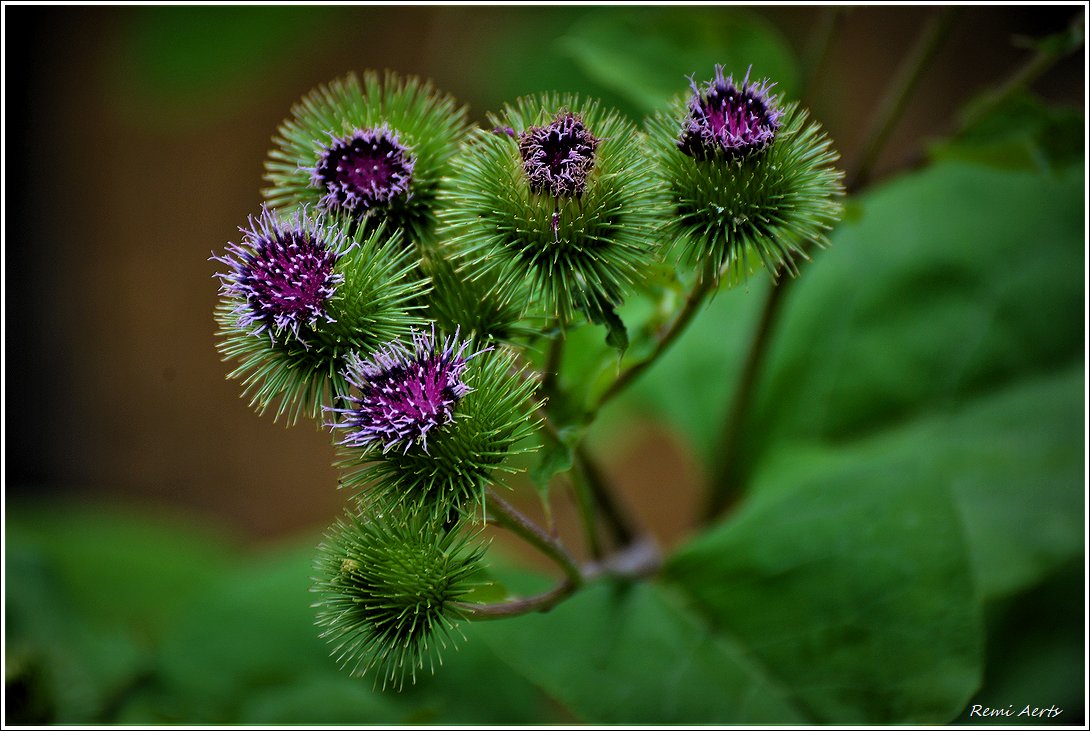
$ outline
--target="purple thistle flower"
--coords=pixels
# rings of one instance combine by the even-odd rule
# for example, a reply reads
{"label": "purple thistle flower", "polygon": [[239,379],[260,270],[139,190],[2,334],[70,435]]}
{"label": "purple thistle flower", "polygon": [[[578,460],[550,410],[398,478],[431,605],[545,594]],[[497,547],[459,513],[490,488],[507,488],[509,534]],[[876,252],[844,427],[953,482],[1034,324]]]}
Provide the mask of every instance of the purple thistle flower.
{"label": "purple thistle flower", "polygon": [[780,120],[783,113],[774,106],[776,99],[768,94],[774,84],[766,80],[750,83],[748,71],[742,83],[736,85],[732,77],[724,78],[722,65],[715,65],[715,79],[707,83],[703,92],[690,77],[692,93],[688,106],[689,110],[677,143],[679,150],[702,161],[721,151],[729,157],[741,157],[763,149],[771,143],[780,126]]}
{"label": "purple thistle flower", "polygon": [[469,360],[484,351],[464,356],[469,340],[458,343],[457,332],[440,345],[436,339],[434,325],[431,333],[413,331],[411,348],[398,341],[390,342],[365,361],[356,355],[350,357],[346,374],[347,381],[358,390],[360,396],[348,396],[349,408],[325,408],[329,412],[342,414],[341,421],[326,426],[345,429],[347,433],[339,443],[345,446],[363,448],[378,443],[385,452],[399,448],[405,453],[418,442],[426,453],[428,432],[453,421],[455,404],[471,390],[461,379]]}
{"label": "purple thistle flower", "polygon": [[240,227],[243,237],[241,243],[228,243],[224,257],[213,255],[212,259],[227,265],[230,270],[216,275],[221,281],[220,293],[225,296],[242,300],[235,311],[240,327],[254,327],[254,334],[269,331],[270,338],[286,329],[302,342],[301,329],[314,327],[319,321],[334,322],[325,307],[345,277],[334,270],[336,263],[346,250],[347,239],[342,232],[326,228],[323,218],[310,219],[305,211],[297,212],[293,219],[282,220],[265,208],[259,217],[249,216],[249,227]]}
{"label": "purple thistle flower", "polygon": [[518,144],[525,173],[532,191],[539,194],[546,193],[555,197],[578,196],[585,191],[587,177],[594,164],[594,153],[601,140],[592,135],[580,117],[569,112],[561,112],[551,124],[529,128],[519,135]]}
{"label": "purple thistle flower", "polygon": [[323,150],[315,167],[310,169],[312,186],[327,191],[320,201],[322,207],[329,210],[343,210],[354,213],[389,204],[399,196],[410,197],[409,189],[415,162],[409,150],[399,142],[397,133],[384,124],[378,127],[357,130],[343,139],[331,135],[331,143]]}

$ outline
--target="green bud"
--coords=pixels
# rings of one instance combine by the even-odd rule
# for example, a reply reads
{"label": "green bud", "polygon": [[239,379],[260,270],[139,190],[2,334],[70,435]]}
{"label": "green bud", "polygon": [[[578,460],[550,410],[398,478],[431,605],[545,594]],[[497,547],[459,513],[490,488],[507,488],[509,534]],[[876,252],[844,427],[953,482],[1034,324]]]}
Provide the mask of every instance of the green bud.
{"label": "green bud", "polygon": [[417,671],[427,668],[433,673],[441,651],[456,642],[455,623],[462,617],[456,604],[478,585],[476,578],[484,548],[470,546],[467,535],[417,514],[406,514],[395,511],[362,517],[352,514],[334,524],[319,547],[313,591],[319,594],[317,622],[339,665],[354,675],[375,674],[375,683],[400,689],[408,676],[415,683]]}
{"label": "green bud", "polygon": [[602,108],[598,102],[569,95],[548,94],[523,98],[488,118],[495,129],[471,135],[447,191],[442,195],[441,238],[453,253],[459,277],[495,283],[495,296],[526,314],[568,322],[580,311],[599,322],[618,305],[655,259],[657,237],[653,230],[656,195],[635,127],[615,111]]}
{"label": "green bud", "polygon": [[797,258],[804,257],[807,244],[827,245],[827,233],[840,217],[843,173],[832,166],[839,156],[824,133],[795,102],[776,109],[769,82],[735,84],[717,67],[717,76],[703,91],[694,84],[690,100],[677,100],[669,113],[658,113],[646,122],[655,172],[668,191],[670,213],[665,220],[663,234],[674,240],[686,263],[735,283],[762,265],[777,277],[781,269],[795,273]]}
{"label": "green bud", "polygon": [[269,205],[280,208],[304,204],[366,220],[366,227],[385,221],[388,231],[403,229],[411,243],[427,246],[433,243],[436,198],[451,167],[451,161],[468,130],[465,109],[429,83],[387,72],[383,78],[368,70],[360,81],[353,73],[314,90],[293,106],[291,116],[281,124],[265,167],[269,187],[263,191]]}
{"label": "green bud", "polygon": [[[369,501],[381,506],[394,506],[423,511],[440,518],[452,510],[463,511],[480,505],[485,488],[503,474],[520,470],[512,464],[512,456],[537,449],[530,439],[538,423],[533,416],[535,383],[517,368],[513,355],[501,347],[460,360],[456,393],[464,394],[442,409],[441,422],[416,441],[389,443],[371,435],[379,425],[369,414],[368,394],[348,397],[352,407],[339,411],[346,436],[339,444],[336,466],[342,472],[341,485],[357,492],[366,491]],[[380,401],[384,394],[373,394]]]}
{"label": "green bud", "polygon": [[216,309],[218,348],[224,359],[238,362],[227,378],[241,380],[244,395],[261,414],[273,408],[275,417],[294,425],[301,417],[318,418],[324,405],[347,393],[349,386],[342,373],[349,353],[369,350],[406,334],[421,323],[411,304],[425,292],[427,283],[414,274],[416,266],[409,251],[399,245],[400,232],[387,236],[381,226],[366,235],[346,218],[313,217],[301,209],[292,217],[282,217],[267,211],[246,230],[242,243],[229,245],[226,256],[213,258],[229,265],[229,272],[220,274],[222,298]]}

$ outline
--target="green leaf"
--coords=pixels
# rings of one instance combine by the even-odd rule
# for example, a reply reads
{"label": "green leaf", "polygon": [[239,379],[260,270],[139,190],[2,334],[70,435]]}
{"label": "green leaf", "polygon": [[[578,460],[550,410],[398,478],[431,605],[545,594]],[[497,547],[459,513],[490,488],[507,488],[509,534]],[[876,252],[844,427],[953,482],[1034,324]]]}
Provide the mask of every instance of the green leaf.
{"label": "green leaf", "polygon": [[1081,367],[1018,384],[945,413],[935,413],[862,439],[832,445],[789,443],[769,453],[739,514],[677,555],[669,569],[715,620],[744,642],[798,694],[814,719],[823,723],[944,723],[957,717],[977,685],[979,643],[978,602],[1025,589],[1079,555],[1083,540]]}
{"label": "green leaf", "polygon": [[945,163],[877,189],[864,199],[865,213],[857,223],[840,227],[830,249],[803,273],[788,301],[770,356],[769,373],[747,427],[742,457],[754,465],[765,446],[795,440],[845,440],[940,409],[949,408],[997,387],[1075,361],[1083,351],[1083,175],[1079,168],[1054,176],[1005,172],[973,165]]}
{"label": "green leaf", "polygon": [[206,594],[192,602],[162,645],[158,695],[141,700],[141,714],[125,716],[130,723],[162,718],[191,723],[376,724],[415,723],[523,724],[556,718],[545,699],[524,679],[507,671],[486,646],[471,640],[444,654],[434,676],[425,673],[400,693],[376,690],[373,678],[352,678],[338,669],[329,646],[318,638],[311,589],[315,549],[303,546],[269,552],[243,563]]}
{"label": "green leaf", "polygon": [[960,511],[972,551],[973,568],[982,597],[989,600],[1027,589],[1081,552],[1084,540],[1085,495],[1083,490],[1084,422],[1082,399],[1084,384],[1082,365],[1018,385],[973,405],[944,424],[928,449],[918,446],[933,464],[936,480],[944,479],[950,486]]}
{"label": "green leaf", "polygon": [[575,446],[581,439],[585,429],[579,426],[566,426],[559,429],[557,436],[553,436],[548,430],[541,430],[541,437],[544,444],[540,459],[531,471],[530,475],[539,492],[545,493],[553,476],[571,469],[574,459],[573,450]]}
{"label": "green leaf", "polygon": [[46,560],[77,611],[96,621],[129,625],[141,632],[156,632],[169,620],[172,612],[181,603],[210,584],[227,565],[228,542],[211,526],[196,526],[179,516],[158,512],[51,501],[11,507],[6,528],[12,543],[29,545]]}
{"label": "green leaf", "polygon": [[[998,722],[1017,724],[1047,724],[1075,725],[1085,718],[1085,667],[1084,644],[1077,640],[1085,636],[1085,562],[1080,558],[1065,565],[1039,585],[1023,594],[997,602],[989,613],[988,642],[989,662],[983,686],[957,719],[958,723],[977,725],[994,725]],[[1021,714],[1026,705],[1039,708],[1056,706],[1062,712],[1048,721],[1041,721]],[[975,716],[971,713],[974,705],[995,709],[1010,709],[1015,715],[1010,718]]]}
{"label": "green leaf", "polygon": [[20,725],[55,724],[84,724],[108,718],[116,699],[141,678],[146,668],[145,652],[139,639],[122,627],[91,620],[66,586],[56,562],[22,536],[5,534],[5,581],[9,591],[5,593],[5,721]]}
{"label": "green leaf", "polygon": [[740,647],[714,632],[685,609],[669,589],[656,585],[623,585],[599,584],[586,589],[547,613],[523,616],[517,620],[473,624],[471,639],[485,642],[512,668],[540,686],[585,721],[594,724],[674,724],[797,723],[805,719],[793,707],[786,690]]}
{"label": "green leaf", "polygon": [[1085,126],[1085,119],[1078,109],[1064,106],[1048,106],[1031,94],[1024,91],[996,102],[986,95],[968,107],[964,116],[969,122],[963,131],[951,139],[935,143],[928,152],[936,160],[955,159],[1014,169],[1028,169],[1046,172],[1079,162],[1084,154],[1082,132]]}
{"label": "green leaf", "polygon": [[188,123],[209,123],[211,110],[236,110],[262,85],[263,74],[292,74],[293,59],[317,43],[335,42],[345,21],[343,10],[335,8],[265,7],[146,7],[126,16],[116,54],[109,58],[107,68],[124,111],[148,125],[173,128]]}
{"label": "green leaf", "polygon": [[644,8],[588,14],[560,39],[560,47],[587,76],[627,101],[634,112],[645,114],[688,91],[687,77],[694,74],[697,80],[713,78],[715,63],[724,65],[726,73],[742,78],[751,64],[753,78],[769,78],[778,83],[777,92],[792,92],[797,84],[797,70],[788,44],[773,26],[759,16],[734,8]]}
{"label": "green leaf", "polygon": [[603,323],[607,329],[606,344],[617,350],[620,355],[623,355],[629,344],[629,339],[626,327],[621,319],[617,314],[613,308],[603,311]]}
{"label": "green leaf", "polygon": [[719,630],[730,635],[773,675],[812,722],[823,724],[934,724],[947,722],[960,711],[979,683],[982,639],[974,585],[958,512],[945,485],[932,479],[916,449],[889,453],[884,443],[856,447],[783,453],[784,466],[762,473],[746,503],[732,519],[682,549],[669,563],[666,574],[684,588]]}

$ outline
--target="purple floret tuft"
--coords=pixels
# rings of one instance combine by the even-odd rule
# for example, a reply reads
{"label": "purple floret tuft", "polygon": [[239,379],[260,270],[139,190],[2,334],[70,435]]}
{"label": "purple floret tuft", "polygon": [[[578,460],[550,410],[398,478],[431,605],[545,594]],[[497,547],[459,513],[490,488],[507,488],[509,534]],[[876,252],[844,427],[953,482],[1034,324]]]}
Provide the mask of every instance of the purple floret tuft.
{"label": "purple floret tuft", "polygon": [[228,243],[225,256],[213,256],[212,260],[228,265],[228,271],[216,275],[221,281],[221,295],[240,301],[235,310],[239,327],[252,328],[255,333],[268,332],[271,338],[288,331],[298,340],[304,341],[302,330],[312,328],[321,321],[334,322],[326,307],[345,277],[334,270],[336,263],[348,246],[343,233],[327,229],[322,218],[310,219],[302,210],[292,219],[282,220],[266,209],[258,218],[250,217],[248,227],[239,228],[244,235],[240,243]]}
{"label": "purple floret tuft", "polygon": [[706,159],[720,153],[732,158],[745,156],[764,149],[772,142],[779,127],[783,113],[774,106],[776,99],[769,94],[773,84],[766,80],[750,83],[748,70],[741,84],[736,84],[731,76],[724,78],[722,65],[715,65],[715,78],[706,84],[702,91],[691,78],[692,95],[688,105],[688,111],[677,144],[681,151],[697,159]]}
{"label": "purple floret tuft", "polygon": [[455,405],[471,390],[461,379],[469,360],[483,351],[464,356],[469,341],[458,341],[457,333],[440,345],[433,329],[431,333],[413,332],[411,348],[398,341],[390,342],[366,360],[353,356],[349,361],[346,378],[360,395],[346,397],[349,408],[327,408],[326,411],[341,415],[340,420],[327,426],[346,430],[340,443],[344,446],[362,448],[379,445],[384,452],[397,449],[406,452],[418,442],[426,453],[428,433],[453,421]]}
{"label": "purple floret tuft", "polygon": [[551,124],[537,127],[530,127],[518,136],[518,145],[529,186],[534,193],[563,197],[579,196],[585,191],[587,178],[594,164],[595,150],[601,141],[588,131],[580,116],[567,112],[561,112]]}
{"label": "purple floret tuft", "polygon": [[372,208],[388,205],[399,197],[410,198],[409,188],[416,161],[408,149],[400,143],[397,133],[384,124],[375,128],[355,130],[352,134],[342,138],[331,136],[331,143],[323,149],[315,167],[310,169],[312,186],[326,191],[320,202],[321,208],[360,214]]}

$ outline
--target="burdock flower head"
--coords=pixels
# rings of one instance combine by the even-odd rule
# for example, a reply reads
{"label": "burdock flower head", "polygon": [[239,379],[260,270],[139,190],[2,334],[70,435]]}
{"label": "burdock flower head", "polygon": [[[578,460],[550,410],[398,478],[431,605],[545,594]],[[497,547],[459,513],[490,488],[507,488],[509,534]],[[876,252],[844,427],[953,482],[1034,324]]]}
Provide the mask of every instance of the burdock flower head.
{"label": "burdock flower head", "polygon": [[257,219],[250,217],[249,226],[239,229],[244,234],[241,243],[228,243],[225,256],[213,256],[213,260],[227,265],[228,271],[216,275],[221,281],[221,295],[236,300],[237,326],[251,329],[256,335],[265,332],[273,342],[288,335],[305,343],[307,333],[320,321],[333,322],[327,304],[345,277],[334,269],[336,262],[350,245],[344,232],[326,226],[323,218],[311,219],[301,212],[291,219],[279,219],[266,209]]}
{"label": "burdock flower head", "polygon": [[833,166],[838,157],[824,133],[795,102],[779,106],[769,81],[750,82],[748,71],[741,84],[723,75],[722,66],[715,66],[715,77],[701,88],[693,81],[688,99],[678,98],[669,113],[657,113],[647,123],[654,173],[666,191],[670,213],[662,230],[664,237],[676,241],[684,259],[706,277],[738,282],[762,265],[775,277],[796,271],[796,259],[806,256],[806,248],[825,245],[827,233],[840,217],[843,173]]}
{"label": "burdock flower head", "polygon": [[465,109],[458,106],[453,98],[412,77],[366,72],[361,78],[352,74],[315,89],[293,106],[291,116],[281,124],[265,167],[269,187],[263,191],[269,205],[280,209],[304,203],[354,217],[369,229],[385,221],[387,234],[401,228],[411,243],[426,246],[433,242],[436,196],[443,186],[442,179],[450,173],[451,161],[468,130]]}
{"label": "burdock flower head", "polygon": [[513,303],[524,316],[570,324],[579,313],[598,323],[619,323],[614,312],[630,289],[645,277],[656,256],[655,210],[658,200],[636,128],[617,112],[601,107],[598,102],[571,95],[548,94],[522,98],[489,118],[488,131],[480,130],[471,139],[445,193],[441,217],[443,247],[463,278],[495,282],[494,301]]}
{"label": "burdock flower head", "polygon": [[769,94],[773,84],[766,80],[750,83],[748,69],[746,76],[739,85],[730,77],[724,78],[722,65],[715,65],[715,78],[707,83],[702,91],[691,77],[692,95],[688,103],[688,110],[677,145],[682,152],[698,159],[705,159],[718,153],[730,157],[743,156],[762,150],[770,144],[779,128],[783,113],[775,107],[776,99]]}
{"label": "burdock flower head", "polygon": [[529,127],[519,135],[518,146],[529,187],[534,193],[551,195],[558,198],[582,195],[586,187],[587,177],[593,167],[595,151],[601,141],[588,130],[580,116],[562,110],[552,122],[546,125]]}
{"label": "burdock flower head", "polygon": [[506,465],[507,457],[530,448],[521,442],[534,432],[533,380],[525,377],[505,350],[490,347],[475,350],[469,340],[460,340],[457,334],[442,341],[433,333],[413,333],[410,346],[392,341],[367,359],[355,358],[348,363],[346,377],[356,392],[344,398],[344,405],[325,409],[338,420],[327,425],[340,432],[338,466],[342,471],[342,486],[366,491],[375,504],[438,516],[477,504],[497,471],[515,471]]}
{"label": "burdock flower head", "polygon": [[422,515],[394,510],[366,517],[351,514],[331,528],[320,548],[316,568],[318,575],[313,590],[319,594],[317,624],[324,629],[321,636],[332,644],[332,652],[341,666],[356,676],[374,672],[376,685],[401,687],[408,676],[415,682],[417,671],[429,668],[433,673],[441,651],[456,641],[455,623],[463,617],[459,604],[480,582],[482,548],[470,545],[468,535]]}
{"label": "burdock flower head", "polygon": [[427,285],[415,274],[409,250],[387,244],[400,239],[400,233],[388,238],[381,227],[366,233],[344,218],[313,214],[303,207],[287,217],[265,209],[257,219],[251,217],[240,242],[227,244],[224,255],[211,258],[227,267],[217,275],[221,284],[216,316],[220,327],[218,348],[225,358],[240,363],[227,377],[241,379],[253,405],[262,412],[276,403],[276,417],[286,415],[290,424],[303,415],[318,417],[323,400],[348,393],[349,386],[340,373],[350,352],[370,349],[408,332],[419,320],[412,305]]}
{"label": "burdock flower head", "polygon": [[428,433],[453,421],[455,404],[471,390],[461,379],[469,361],[481,351],[465,355],[469,341],[458,342],[457,334],[441,344],[437,341],[433,328],[431,333],[413,332],[411,348],[399,342],[389,343],[366,360],[355,356],[348,362],[348,382],[359,391],[359,396],[348,396],[351,408],[332,408],[327,411],[344,415],[342,421],[329,426],[347,430],[341,444],[354,447],[380,446],[384,452],[396,449],[405,452],[417,444],[426,453]]}
{"label": "burdock flower head", "polygon": [[322,151],[316,164],[310,171],[312,187],[327,191],[318,203],[327,210],[355,213],[386,205],[399,198],[408,198],[415,159],[407,148],[400,143],[397,133],[384,124],[376,128],[354,130],[351,134],[343,137],[332,136],[329,145]]}

